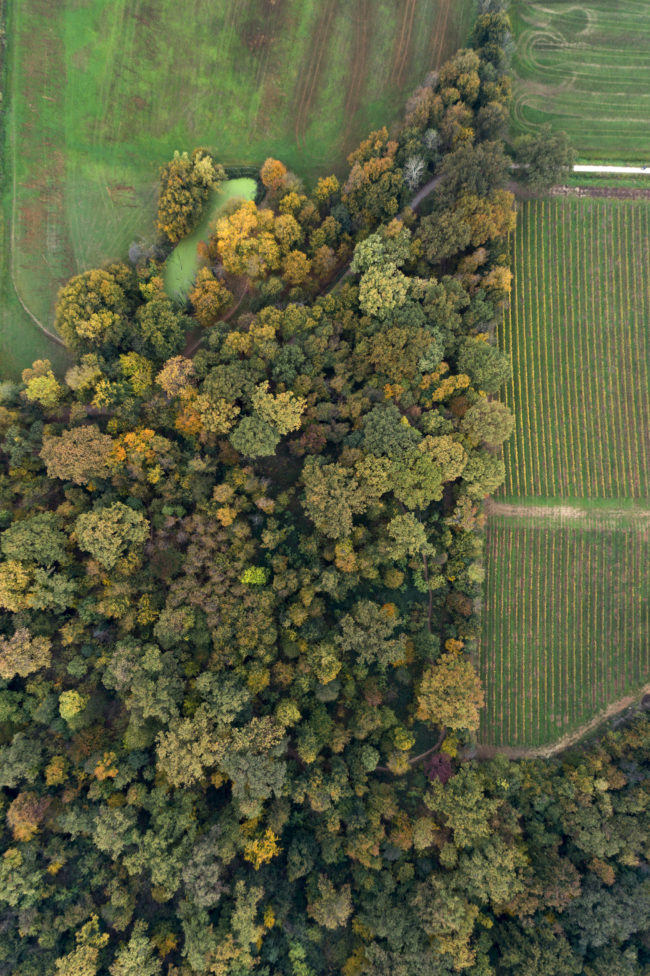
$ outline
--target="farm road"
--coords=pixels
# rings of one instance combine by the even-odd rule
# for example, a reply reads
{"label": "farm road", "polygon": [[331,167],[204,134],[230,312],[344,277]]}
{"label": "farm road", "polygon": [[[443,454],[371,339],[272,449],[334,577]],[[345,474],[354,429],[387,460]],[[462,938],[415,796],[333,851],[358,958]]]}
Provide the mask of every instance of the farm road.
{"label": "farm road", "polygon": [[527,517],[538,518],[544,521],[584,520],[593,523],[594,518],[609,522],[614,521],[622,521],[626,522],[633,520],[645,526],[650,520],[650,510],[635,507],[631,508],[622,508],[616,506],[616,499],[612,499],[613,504],[609,506],[600,505],[596,508],[590,509],[561,504],[557,505],[535,505],[500,502],[489,497],[484,503],[484,512],[488,515],[500,515],[512,517]]}
{"label": "farm road", "polygon": [[555,742],[546,746],[518,747],[477,745],[466,758],[490,759],[499,754],[511,759],[542,758],[548,758],[569,748],[577,743],[602,723],[638,703],[650,692],[650,684],[646,684],[635,692],[612,703],[603,711],[579,728]]}
{"label": "farm road", "polygon": [[650,165],[646,166],[588,165],[573,165],[574,173],[608,173],[621,175],[650,173]]}

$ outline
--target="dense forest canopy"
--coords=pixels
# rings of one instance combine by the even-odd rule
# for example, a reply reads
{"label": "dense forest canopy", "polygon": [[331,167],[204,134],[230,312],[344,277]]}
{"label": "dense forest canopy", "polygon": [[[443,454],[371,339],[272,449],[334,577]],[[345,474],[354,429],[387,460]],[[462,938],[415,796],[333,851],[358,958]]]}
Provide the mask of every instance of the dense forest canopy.
{"label": "dense forest canopy", "polygon": [[[495,396],[509,375],[509,361],[493,344],[494,324],[510,294],[507,236],[515,220],[503,143],[510,89],[506,68],[507,17],[496,10],[479,16],[472,49],[462,50],[413,95],[400,133],[374,132],[350,155],[348,179],[321,178],[311,192],[278,160],[267,160],[260,173],[265,199],[236,206],[217,221],[186,307],[165,295],[161,272],[164,243],[137,259],[80,274],[59,293],[56,325],[76,360],[63,380],[42,360],[1,391],[0,768],[5,847],[0,866],[0,973],[16,976],[201,976],[244,976],[512,974],[620,976],[647,971],[650,885],[647,874],[649,726],[641,719],[583,755],[558,763],[463,762],[484,697],[472,660],[480,623],[483,501],[505,477],[499,447],[512,431],[512,416]],[[172,244],[190,232],[224,171],[206,149],[177,155],[162,172],[158,230]]]}

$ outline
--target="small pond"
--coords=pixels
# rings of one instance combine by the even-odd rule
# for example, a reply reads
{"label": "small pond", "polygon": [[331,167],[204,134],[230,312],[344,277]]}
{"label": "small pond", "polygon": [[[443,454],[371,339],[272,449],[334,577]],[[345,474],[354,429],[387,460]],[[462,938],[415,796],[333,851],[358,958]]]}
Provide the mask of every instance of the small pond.
{"label": "small pond", "polygon": [[239,178],[223,182],[218,191],[213,193],[207,203],[201,220],[193,232],[178,243],[165,263],[164,270],[164,285],[166,293],[171,297],[185,298],[190,290],[199,265],[197,250],[198,242],[207,240],[214,226],[214,222],[227,203],[234,198],[250,200],[255,198],[257,184],[253,178]]}

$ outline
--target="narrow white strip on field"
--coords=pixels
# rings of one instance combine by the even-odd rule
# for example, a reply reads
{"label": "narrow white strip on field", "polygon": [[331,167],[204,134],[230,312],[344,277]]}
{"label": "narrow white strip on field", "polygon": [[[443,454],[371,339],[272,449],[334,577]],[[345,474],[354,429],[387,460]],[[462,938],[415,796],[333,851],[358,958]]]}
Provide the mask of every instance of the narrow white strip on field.
{"label": "narrow white strip on field", "polygon": [[650,165],[644,166],[587,165],[573,165],[573,172],[594,173],[634,174],[650,173]]}

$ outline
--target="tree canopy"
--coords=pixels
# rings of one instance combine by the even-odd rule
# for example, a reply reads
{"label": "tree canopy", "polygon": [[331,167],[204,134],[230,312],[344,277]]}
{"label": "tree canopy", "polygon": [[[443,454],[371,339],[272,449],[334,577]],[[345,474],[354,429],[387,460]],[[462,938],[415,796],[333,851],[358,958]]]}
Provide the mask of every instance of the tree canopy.
{"label": "tree canopy", "polygon": [[[42,360],[4,394],[0,414],[0,782],[2,815],[0,976],[245,976],[377,976],[543,974],[644,972],[648,967],[647,783],[650,732],[644,716],[592,748],[550,763],[471,760],[483,691],[473,663],[480,627],[483,498],[504,481],[499,447],[512,428],[512,416],[496,396],[509,375],[507,357],[494,346],[494,327],[509,297],[505,239],[514,217],[500,132],[509,92],[499,53],[504,23],[491,1],[484,4],[476,50],[461,51],[412,96],[401,132],[374,131],[350,156],[347,178],[322,177],[311,192],[276,159],[262,165],[265,202],[237,205],[217,221],[187,304],[167,299],[156,255],[75,276],[61,291],[55,321],[75,361],[63,380]],[[204,149],[176,156],[162,171],[158,229],[171,242],[188,233],[223,171]],[[411,208],[413,186],[441,175],[423,218]],[[196,322],[201,341],[185,339]]]}

